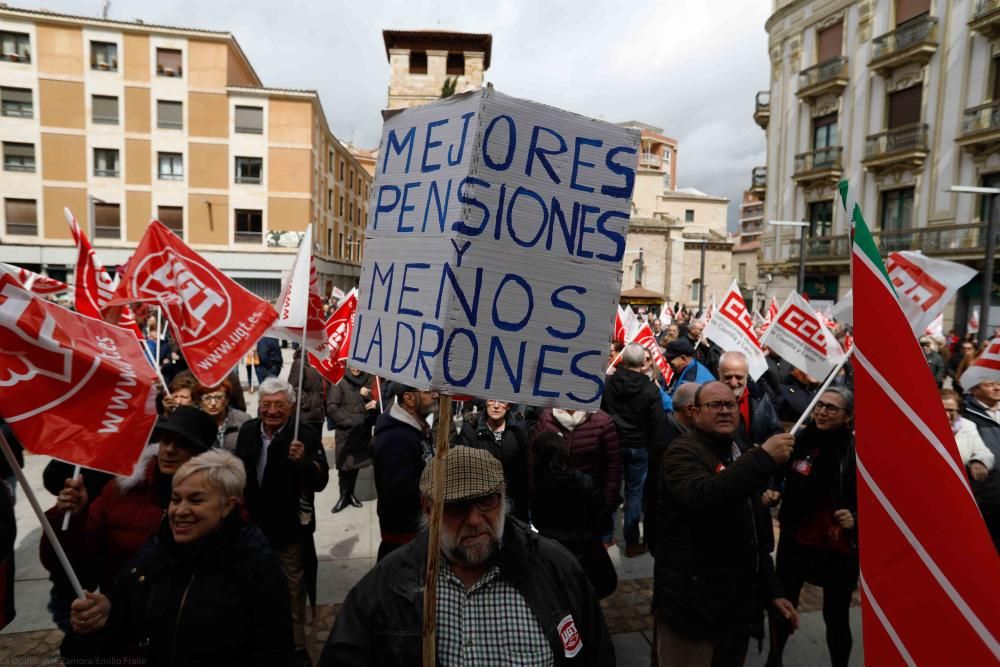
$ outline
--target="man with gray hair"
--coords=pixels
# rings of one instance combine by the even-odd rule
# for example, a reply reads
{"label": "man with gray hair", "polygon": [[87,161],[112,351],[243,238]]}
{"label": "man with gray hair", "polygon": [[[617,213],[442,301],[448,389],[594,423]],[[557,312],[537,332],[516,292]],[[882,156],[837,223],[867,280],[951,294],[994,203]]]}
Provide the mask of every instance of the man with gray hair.
{"label": "man with gray hair", "polygon": [[315,530],[314,493],[324,490],[329,478],[329,467],[319,433],[307,424],[299,424],[298,439],[294,438],[295,426],[291,418],[295,403],[295,392],[289,383],[276,377],[268,377],[260,385],[258,391],[258,418],[248,421],[240,428],[235,453],[244,463],[247,480],[245,498],[250,518],[261,530],[280,559],[288,581],[296,652],[296,665],[309,665],[305,635],[306,563],[310,566],[309,576],[314,580],[315,547],[311,537]]}
{"label": "man with gray hair", "polygon": [[625,499],[624,514],[624,536],[626,544],[625,555],[629,557],[639,556],[647,551],[647,545],[640,540],[640,525],[643,491],[646,481],[648,465],[648,446],[655,441],[661,439],[665,416],[659,391],[656,386],[642,371],[646,356],[646,348],[636,343],[630,343],[623,349],[621,365],[617,372],[607,379],[601,408],[610,415],[616,426],[622,454]]}
{"label": "man with gray hair", "polygon": [[727,351],[720,357],[718,367],[718,379],[732,389],[739,403],[738,426],[736,438],[744,451],[754,445],[760,445],[772,436],[784,432],[770,398],[764,389],[749,377],[749,361],[744,353],[737,351]]}
{"label": "man with gray hair", "polygon": [[[553,540],[540,536],[506,511],[503,467],[487,450],[459,446],[450,450],[443,460],[443,510],[440,531],[440,557],[436,583],[437,606],[436,663],[447,667],[460,665],[551,664],[615,665],[614,650],[596,594],[575,557]],[[320,666],[407,666],[421,664],[424,578],[429,541],[428,530],[422,529],[415,539],[395,550],[379,563],[352,589],[339,613],[319,662]],[[420,479],[421,504],[425,520],[431,513],[435,459],[425,467]]]}

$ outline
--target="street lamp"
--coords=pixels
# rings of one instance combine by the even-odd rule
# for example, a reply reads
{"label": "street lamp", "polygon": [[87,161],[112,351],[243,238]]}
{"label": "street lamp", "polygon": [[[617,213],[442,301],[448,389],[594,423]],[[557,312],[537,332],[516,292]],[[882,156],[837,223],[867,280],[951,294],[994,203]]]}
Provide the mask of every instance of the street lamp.
{"label": "street lamp", "polygon": [[806,233],[806,228],[810,227],[810,223],[802,221],[792,221],[770,220],[768,225],[778,226],[797,227],[801,228],[800,238],[799,261],[797,286],[797,290],[800,294],[804,294],[805,278]]}
{"label": "street lamp", "polygon": [[[996,251],[996,238],[997,232],[995,224],[994,207],[996,200],[991,198],[985,222],[986,226],[985,255],[983,269],[980,308],[979,341],[990,335],[989,322],[994,261],[994,255]],[[953,185],[948,191],[959,194],[974,194],[995,196],[1000,194],[1000,188]]]}
{"label": "street lamp", "polygon": [[699,287],[698,308],[698,312],[703,312],[705,287],[705,269],[706,247],[709,242],[708,237],[690,238],[684,239],[684,243],[701,243],[700,258]]}

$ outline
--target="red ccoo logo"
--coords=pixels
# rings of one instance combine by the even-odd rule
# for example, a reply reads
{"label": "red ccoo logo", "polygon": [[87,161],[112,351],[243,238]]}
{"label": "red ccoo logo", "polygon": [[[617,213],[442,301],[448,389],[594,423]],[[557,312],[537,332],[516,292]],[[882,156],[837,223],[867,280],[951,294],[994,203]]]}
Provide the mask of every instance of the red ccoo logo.
{"label": "red ccoo logo", "polygon": [[892,253],[886,263],[886,269],[893,285],[898,293],[905,295],[927,312],[943,297],[946,291],[946,287],[918,266],[899,253]]}
{"label": "red ccoo logo", "polygon": [[790,304],[788,309],[779,317],[778,324],[821,354],[827,357],[827,348],[825,334],[822,327],[814,317],[794,304]]}
{"label": "red ccoo logo", "polygon": [[723,313],[741,329],[751,341],[757,341],[757,337],[752,328],[752,319],[741,297],[734,292],[729,292],[719,311]]}

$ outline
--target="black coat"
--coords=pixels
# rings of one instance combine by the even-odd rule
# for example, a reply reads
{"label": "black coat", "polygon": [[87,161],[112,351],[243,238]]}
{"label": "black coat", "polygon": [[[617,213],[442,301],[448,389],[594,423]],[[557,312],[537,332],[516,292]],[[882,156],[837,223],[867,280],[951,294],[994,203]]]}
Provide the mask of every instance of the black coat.
{"label": "black coat", "polygon": [[365,408],[372,395],[365,397],[360,394],[362,386],[371,390],[375,383],[374,376],[365,373],[355,378],[348,371],[337,384],[328,386],[326,397],[325,410],[327,418],[331,420],[335,428],[336,454],[336,465],[338,470],[354,470],[371,464],[371,444],[372,428],[379,413],[377,405],[372,411]]}
{"label": "black coat", "polygon": [[656,439],[661,438],[665,416],[659,391],[654,383],[642,373],[622,367],[607,379],[602,401],[602,409],[610,415],[616,426],[620,448],[645,448]]}
{"label": "black coat", "polygon": [[725,632],[748,632],[757,637],[762,633],[762,609],[781,593],[770,554],[771,519],[760,500],[760,491],[777,470],[775,461],[761,448],[752,448],[733,462],[732,457],[733,440],[716,438],[698,431],[692,431],[675,439],[664,455],[660,490],[659,519],[654,577],[654,606],[671,626],[687,636],[709,638]]}
{"label": "black coat", "polygon": [[528,518],[528,436],[522,425],[514,420],[507,418],[499,443],[487,425],[485,412],[467,413],[458,436],[459,444],[488,451],[502,463],[507,489],[507,495],[512,501],[514,515],[525,522]]}
{"label": "black coat", "polygon": [[118,577],[111,598],[112,609],[107,626],[94,641],[103,641],[105,655],[144,658],[153,666],[255,667],[289,665],[294,650],[287,580],[278,560],[258,528],[243,524],[234,511],[217,532],[191,545],[176,545],[167,522]]}
{"label": "black coat", "polygon": [[[496,560],[502,576],[522,594],[545,633],[553,652],[556,665],[615,665],[614,650],[598,600],[585,574],[573,556],[553,541],[532,533],[526,525],[514,518],[508,518],[504,532],[503,543]],[[379,563],[352,589],[338,615],[319,662],[320,667],[360,666],[364,665],[382,667],[419,665],[421,661],[423,591],[428,536],[425,530],[412,542],[392,553]],[[567,659],[558,631],[559,623],[570,614],[582,641],[582,650],[572,659]]]}
{"label": "black coat", "polygon": [[269,337],[262,337],[257,343],[257,350],[260,361],[260,368],[263,377],[278,376],[283,365],[283,360],[281,350],[281,345],[277,338]]}
{"label": "black coat", "polygon": [[[300,417],[302,421],[323,423],[326,414],[325,401],[329,382],[315,369],[310,364],[306,363],[302,383],[302,390],[296,403],[296,408],[300,413]],[[293,386],[298,387],[300,369],[302,362],[301,349],[295,351],[293,360],[289,373],[288,380]]]}
{"label": "black coat", "polygon": [[400,535],[416,533],[419,526],[420,502],[419,480],[426,463],[433,455],[430,434],[392,416],[392,412],[403,409],[397,404],[379,416],[376,422],[372,451],[374,480],[378,497],[377,510],[381,532]]}
{"label": "black coat", "polygon": [[305,455],[301,463],[294,463],[288,459],[288,450],[293,438],[294,426],[291,419],[275,435],[268,450],[262,485],[257,480],[257,464],[262,450],[261,421],[257,417],[245,423],[240,429],[235,454],[243,461],[247,477],[245,498],[251,520],[258,525],[274,549],[279,550],[315,530],[315,511],[307,525],[303,526],[300,521],[300,499],[311,508],[314,494],[324,489],[329,479],[329,467],[319,434],[306,424],[300,424],[299,439],[304,445]]}
{"label": "black coat", "polygon": [[[820,431],[811,423],[796,434],[793,453],[778,477],[783,491],[779,519],[782,538],[794,536],[801,524],[829,503],[831,510],[846,509],[857,515],[856,466],[854,439],[850,430]],[[857,522],[855,528],[848,532],[848,538],[856,549],[857,541]],[[799,464],[808,460],[808,465]]]}
{"label": "black coat", "polygon": [[784,422],[796,422],[809,406],[819,387],[811,387],[799,381],[795,376],[789,375],[780,387],[778,395],[773,404],[779,419]]}
{"label": "black coat", "polygon": [[656,535],[659,507],[659,489],[663,472],[662,468],[663,456],[669,446],[681,435],[689,430],[677,421],[676,416],[672,413],[667,416],[663,432],[663,437],[650,445],[647,474],[643,495],[643,515],[645,542],[651,549],[651,553],[655,558],[655,551],[657,543]]}
{"label": "black coat", "polygon": [[14,554],[14,547],[17,534],[17,528],[12,499],[5,485],[0,490],[0,581],[2,585],[0,589],[0,628],[6,627],[15,617],[14,598],[15,571]]}
{"label": "black coat", "polygon": [[748,380],[746,390],[749,394],[750,425],[748,429],[741,416],[739,428],[737,432],[737,439],[745,450],[754,445],[760,445],[773,435],[784,432],[770,398],[761,386],[752,380]]}

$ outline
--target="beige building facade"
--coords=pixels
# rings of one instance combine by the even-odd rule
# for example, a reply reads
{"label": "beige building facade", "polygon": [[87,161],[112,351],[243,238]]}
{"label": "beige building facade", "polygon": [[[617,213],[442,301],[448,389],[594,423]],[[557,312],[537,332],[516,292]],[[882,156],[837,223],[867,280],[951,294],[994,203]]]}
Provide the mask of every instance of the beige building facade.
{"label": "beige building facade", "polygon": [[331,133],[316,92],[265,88],[232,34],[1,8],[0,13],[0,138],[3,142],[4,166],[0,176],[0,261],[18,264],[64,279],[71,276],[77,255],[62,210],[67,206],[87,231],[103,262],[111,268],[126,261],[153,217],[161,221],[227,274],[263,296],[276,295],[302,233],[313,224],[316,260],[323,290],[352,287],[360,270],[360,250],[371,177]]}
{"label": "beige building facade", "polygon": [[630,121],[619,125],[640,130],[642,150],[639,156],[623,269],[622,291],[640,286],[661,294],[669,303],[679,302],[691,308],[697,308],[702,290],[702,246],[704,246],[704,304],[714,292],[720,298],[732,280],[732,242],[726,235],[727,198],[711,196],[692,188],[676,190],[678,142],[665,136],[662,129],[636,121]]}
{"label": "beige building facade", "polygon": [[390,67],[390,80],[388,90],[388,109],[415,107],[440,98],[446,85],[453,86],[452,93],[462,93],[483,87],[485,71],[489,68],[492,48],[492,36],[488,34],[466,33],[450,31],[426,31],[384,30],[383,37],[387,57]]}
{"label": "beige building facade", "polygon": [[[751,188],[765,195],[765,220],[809,222],[804,254],[805,292],[815,299],[837,299],[850,288],[848,228],[836,191],[836,182],[846,178],[883,253],[899,250],[919,250],[933,257],[962,262],[982,272],[986,245],[985,221],[1000,214],[1000,198],[950,192],[952,185],[997,187],[1000,180],[1000,1],[986,0],[775,0],[773,14],[766,23],[771,61],[770,88],[757,95],[754,118],[767,132],[767,164],[753,170]],[[798,232],[795,228],[763,226],[758,286],[781,299],[795,287],[800,257]],[[963,330],[970,304],[979,303],[981,278],[972,279],[945,312],[946,325]],[[993,275],[991,322],[1000,322],[1000,279]]]}

